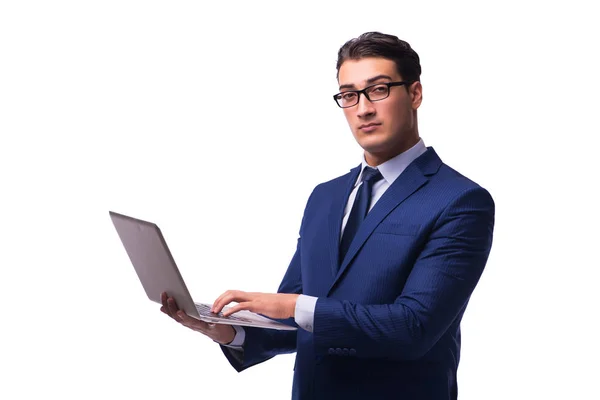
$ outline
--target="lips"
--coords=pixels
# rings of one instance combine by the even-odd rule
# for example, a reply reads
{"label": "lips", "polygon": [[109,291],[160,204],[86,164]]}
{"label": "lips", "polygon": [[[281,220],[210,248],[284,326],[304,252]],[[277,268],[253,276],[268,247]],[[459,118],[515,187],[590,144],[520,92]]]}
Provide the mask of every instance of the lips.
{"label": "lips", "polygon": [[367,124],[364,124],[359,126],[359,130],[360,130],[364,132],[371,132],[377,129],[381,124],[377,123],[371,123]]}

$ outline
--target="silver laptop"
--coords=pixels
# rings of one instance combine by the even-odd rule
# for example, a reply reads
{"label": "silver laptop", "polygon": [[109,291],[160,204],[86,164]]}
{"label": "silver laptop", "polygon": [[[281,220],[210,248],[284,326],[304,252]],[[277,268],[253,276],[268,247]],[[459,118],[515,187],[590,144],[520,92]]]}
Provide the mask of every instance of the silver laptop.
{"label": "silver laptop", "polygon": [[210,312],[211,305],[202,303],[195,303],[192,298],[178,269],[159,227],[153,223],[110,211],[109,214],[132,264],[149,299],[157,303],[162,304],[160,296],[162,292],[166,292],[169,296],[174,298],[179,308],[184,311],[187,315],[206,322],[276,329],[281,330],[296,330],[296,327],[284,324],[245,310],[240,311],[228,317],[223,316],[221,312],[217,314]]}

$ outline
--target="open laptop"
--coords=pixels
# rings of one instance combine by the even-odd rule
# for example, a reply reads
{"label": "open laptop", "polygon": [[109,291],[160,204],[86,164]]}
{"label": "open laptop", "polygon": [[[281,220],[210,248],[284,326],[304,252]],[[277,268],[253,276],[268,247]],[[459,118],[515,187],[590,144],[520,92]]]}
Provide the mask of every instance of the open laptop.
{"label": "open laptop", "polygon": [[165,291],[169,296],[174,298],[179,308],[184,311],[187,315],[206,322],[284,330],[294,330],[298,328],[262,316],[246,310],[239,311],[228,317],[223,316],[221,312],[217,314],[210,312],[211,304],[195,303],[192,298],[178,269],[159,227],[156,224],[111,211],[108,212],[110,216],[124,247],[149,299],[162,305],[160,294]]}

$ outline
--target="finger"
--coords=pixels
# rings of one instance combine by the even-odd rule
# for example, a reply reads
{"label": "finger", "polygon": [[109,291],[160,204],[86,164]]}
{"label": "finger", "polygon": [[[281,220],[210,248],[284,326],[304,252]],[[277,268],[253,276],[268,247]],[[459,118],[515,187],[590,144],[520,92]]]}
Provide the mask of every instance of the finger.
{"label": "finger", "polygon": [[222,311],[224,307],[233,302],[237,302],[239,303],[245,301],[251,301],[254,297],[252,293],[242,292],[244,291],[233,290],[235,291],[229,291],[220,299],[213,305],[212,312],[217,313]]}
{"label": "finger", "polygon": [[228,290],[220,295],[213,303],[212,307],[211,308],[211,312],[216,313],[220,312],[225,305],[228,304],[232,300],[228,300],[236,295],[234,293],[238,291]]}
{"label": "finger", "polygon": [[227,291],[217,298],[213,304],[211,308],[211,312],[215,313],[219,313],[223,308],[226,305],[230,303],[235,296],[234,291]]}
{"label": "finger", "polygon": [[223,313],[224,316],[229,316],[235,313],[236,312],[243,310],[253,311],[254,307],[254,303],[250,301],[246,301],[248,302],[241,302],[225,311]]}
{"label": "finger", "polygon": [[161,302],[162,304],[161,311],[170,316],[168,308],[167,299],[168,298],[166,292],[162,292],[161,295]]}
{"label": "finger", "polygon": [[172,318],[179,322],[181,322],[180,316],[179,318],[177,314],[179,310],[179,309],[175,301],[172,297],[169,297],[167,301],[168,305],[168,309],[170,314]]}

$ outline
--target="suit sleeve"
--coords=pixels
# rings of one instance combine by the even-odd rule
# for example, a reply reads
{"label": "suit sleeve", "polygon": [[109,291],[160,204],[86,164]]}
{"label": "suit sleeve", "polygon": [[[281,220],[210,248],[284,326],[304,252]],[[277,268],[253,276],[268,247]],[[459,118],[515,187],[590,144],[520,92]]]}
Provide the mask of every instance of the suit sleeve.
{"label": "suit sleeve", "polygon": [[476,188],[464,192],[448,205],[435,224],[429,239],[414,266],[400,295],[393,304],[373,305],[363,305],[327,298],[319,298],[315,308],[314,335],[316,353],[326,354],[331,347],[342,347],[354,349],[356,357],[373,358],[390,358],[402,360],[418,359],[427,353],[464,309],[483,271],[491,249],[493,232],[495,206],[492,198],[484,188]]}
{"label": "suit sleeve", "polygon": [[[242,352],[222,345],[220,347],[230,363],[238,372],[240,372],[250,367],[268,360],[279,354],[284,354],[296,352],[296,345],[297,331],[280,331],[272,329],[257,328],[251,327],[244,327],[245,333],[245,340]],[[278,288],[278,293],[291,293],[302,294],[301,259],[300,260],[303,227],[304,223],[304,216],[301,225],[295,253]],[[282,322],[290,324],[295,324],[293,318]],[[307,209],[313,194],[311,194],[307,203],[306,207]]]}

